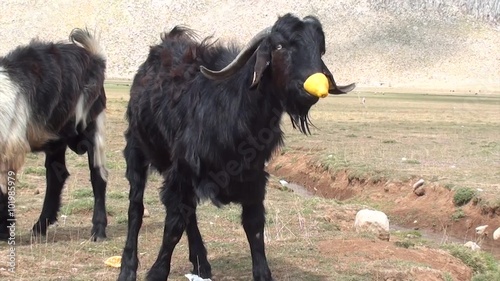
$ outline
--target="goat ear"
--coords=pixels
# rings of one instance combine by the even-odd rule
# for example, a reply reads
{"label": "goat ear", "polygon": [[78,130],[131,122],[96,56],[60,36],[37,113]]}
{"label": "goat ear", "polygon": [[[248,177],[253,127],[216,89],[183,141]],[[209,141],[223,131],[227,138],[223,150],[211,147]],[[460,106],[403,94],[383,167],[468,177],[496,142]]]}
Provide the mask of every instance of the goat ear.
{"label": "goat ear", "polygon": [[262,43],[257,50],[256,53],[256,61],[255,63],[253,76],[252,83],[250,87],[250,89],[254,89],[259,83],[263,73],[267,67],[270,63],[271,56],[269,47],[265,46]]}

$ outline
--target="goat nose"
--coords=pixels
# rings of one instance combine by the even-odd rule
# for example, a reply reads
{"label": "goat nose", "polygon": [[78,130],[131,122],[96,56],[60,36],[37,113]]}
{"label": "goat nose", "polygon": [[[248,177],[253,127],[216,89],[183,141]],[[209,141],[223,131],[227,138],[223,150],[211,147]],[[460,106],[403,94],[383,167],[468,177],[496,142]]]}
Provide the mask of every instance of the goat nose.
{"label": "goat nose", "polygon": [[304,83],[304,89],[310,94],[319,98],[324,98],[329,95],[328,94],[329,86],[328,78],[322,73],[315,73],[308,77]]}

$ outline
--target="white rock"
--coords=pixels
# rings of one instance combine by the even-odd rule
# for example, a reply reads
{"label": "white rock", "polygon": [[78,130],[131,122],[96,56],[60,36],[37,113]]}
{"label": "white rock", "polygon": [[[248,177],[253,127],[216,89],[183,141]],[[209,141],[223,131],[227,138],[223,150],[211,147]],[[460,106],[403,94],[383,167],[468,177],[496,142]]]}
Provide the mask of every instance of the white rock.
{"label": "white rock", "polygon": [[185,278],[186,277],[191,281],[211,281],[211,279],[204,279],[198,276],[199,275],[191,274],[185,274]]}
{"label": "white rock", "polygon": [[477,188],[477,191],[481,192],[485,191],[483,189],[479,188]]}
{"label": "white rock", "polygon": [[489,226],[487,225],[482,225],[484,226],[480,226],[476,227],[476,234],[481,235],[483,235],[485,231],[485,229]]}
{"label": "white rock", "polygon": [[424,179],[421,179],[417,181],[413,186],[414,189],[416,189],[424,184],[425,180],[424,182]]}
{"label": "white rock", "polygon": [[284,180],[283,180],[278,181],[282,184],[281,185],[285,186],[289,183],[288,182]]}
{"label": "white rock", "polygon": [[143,218],[144,217],[145,218],[150,217],[150,211],[149,213],[148,209],[144,208]]}
{"label": "white rock", "polygon": [[380,239],[385,240],[389,240],[389,232],[390,228],[389,224],[389,220],[386,214],[380,211],[365,209],[361,209],[356,215],[354,225],[356,232],[362,232],[367,231],[377,233]]}
{"label": "white rock", "polygon": [[469,241],[465,243],[464,246],[469,248],[474,251],[477,251],[481,249],[479,245],[476,243],[472,241]]}
{"label": "white rock", "polygon": [[498,240],[500,237],[500,227],[496,229],[493,234],[493,238],[494,240]]}

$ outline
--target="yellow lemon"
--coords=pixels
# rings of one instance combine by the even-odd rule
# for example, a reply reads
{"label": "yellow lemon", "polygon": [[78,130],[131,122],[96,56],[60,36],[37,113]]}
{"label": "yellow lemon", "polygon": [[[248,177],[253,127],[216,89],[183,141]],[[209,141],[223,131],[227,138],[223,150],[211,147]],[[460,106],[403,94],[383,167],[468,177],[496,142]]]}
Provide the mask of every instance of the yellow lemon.
{"label": "yellow lemon", "polygon": [[315,73],[308,77],[304,83],[304,89],[310,94],[319,98],[324,98],[328,96],[329,84],[328,78],[322,73]]}

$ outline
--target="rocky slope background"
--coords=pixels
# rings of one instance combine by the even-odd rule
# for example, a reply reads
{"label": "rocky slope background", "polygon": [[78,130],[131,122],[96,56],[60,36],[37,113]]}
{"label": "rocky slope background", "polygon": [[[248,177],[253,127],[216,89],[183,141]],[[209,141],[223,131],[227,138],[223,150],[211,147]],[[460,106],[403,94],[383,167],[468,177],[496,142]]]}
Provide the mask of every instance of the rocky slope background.
{"label": "rocky slope background", "polygon": [[160,33],[180,24],[194,28],[202,38],[211,34],[223,41],[235,41],[242,44],[263,28],[273,24],[278,16],[290,12],[302,17],[311,14],[317,16],[322,21],[327,38],[327,52],[325,59],[336,77],[338,83],[357,82],[359,88],[382,87],[454,91],[461,91],[486,94],[500,91],[500,0],[340,0],[278,1],[200,0],[196,1],[176,0],[55,0],[49,1],[27,0],[6,0],[0,2],[0,54],[4,55],[17,45],[26,44],[35,37],[45,40],[65,40],[74,27],[86,27],[100,31],[102,45],[108,56],[108,79],[131,79],[140,64],[145,60],[150,45],[160,42]]}

